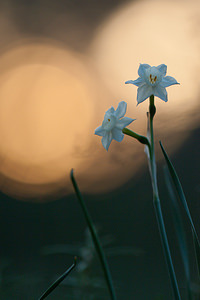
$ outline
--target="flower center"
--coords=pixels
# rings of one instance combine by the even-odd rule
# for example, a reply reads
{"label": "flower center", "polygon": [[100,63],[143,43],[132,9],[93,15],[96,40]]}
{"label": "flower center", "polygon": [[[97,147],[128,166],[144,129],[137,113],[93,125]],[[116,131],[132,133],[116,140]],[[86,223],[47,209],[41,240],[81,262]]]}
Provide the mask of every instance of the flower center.
{"label": "flower center", "polygon": [[157,76],[155,76],[151,74],[149,76],[149,80],[151,84],[155,84],[157,79]]}
{"label": "flower center", "polygon": [[154,86],[160,83],[162,79],[162,74],[159,72],[160,71],[155,68],[157,67],[151,67],[146,70],[145,79],[145,81],[152,86]]}
{"label": "flower center", "polygon": [[106,113],[103,121],[102,125],[104,129],[109,131],[111,130],[115,127],[116,123],[116,117],[114,115]]}

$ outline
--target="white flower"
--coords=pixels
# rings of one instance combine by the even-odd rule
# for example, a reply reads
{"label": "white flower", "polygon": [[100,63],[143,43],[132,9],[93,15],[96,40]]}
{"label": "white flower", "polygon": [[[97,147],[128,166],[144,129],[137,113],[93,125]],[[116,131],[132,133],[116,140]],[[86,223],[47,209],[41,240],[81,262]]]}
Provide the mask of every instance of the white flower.
{"label": "white flower", "polygon": [[96,128],[95,133],[97,135],[102,136],[102,145],[107,151],[109,147],[112,140],[113,139],[119,142],[123,140],[124,135],[122,131],[125,127],[134,121],[135,120],[127,117],[122,117],[126,114],[127,103],[123,101],[121,101],[118,105],[116,112],[113,107],[112,107],[106,111],[102,125]]}
{"label": "white flower", "polygon": [[138,86],[137,96],[137,100],[138,104],[142,102],[152,95],[153,95],[161,99],[166,102],[168,101],[166,87],[176,84],[179,84],[174,78],[170,76],[166,76],[167,68],[166,64],[162,64],[156,67],[155,66],[151,66],[147,64],[140,64],[138,71],[139,78],[135,80],[131,80],[124,82],[127,84],[133,84],[137,86]]}

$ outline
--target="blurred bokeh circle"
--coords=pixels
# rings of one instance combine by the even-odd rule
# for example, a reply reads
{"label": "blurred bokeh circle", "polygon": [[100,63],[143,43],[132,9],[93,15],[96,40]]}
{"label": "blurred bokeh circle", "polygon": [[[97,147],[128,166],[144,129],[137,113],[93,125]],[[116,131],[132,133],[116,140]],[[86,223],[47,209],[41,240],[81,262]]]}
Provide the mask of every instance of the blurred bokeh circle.
{"label": "blurred bokeh circle", "polygon": [[[146,63],[156,66],[163,63],[168,66],[167,75],[175,77],[181,86],[172,86],[167,89],[169,101],[165,104],[161,99],[156,99],[157,114],[155,119],[157,132],[161,135],[160,138],[167,136],[171,136],[174,149],[186,139],[192,128],[199,124],[199,93],[200,79],[198,75],[200,71],[200,37],[199,33],[200,5],[200,1],[174,1],[154,0],[148,1],[144,0],[131,2],[121,6],[109,16],[109,18],[101,25],[97,31],[96,37],[91,46],[91,56],[100,74],[102,79],[113,94],[127,101],[132,114],[137,118],[136,129],[141,132],[146,133],[146,123],[140,121],[145,118],[145,113],[148,109],[148,101],[141,104],[136,108],[136,103],[137,87],[130,85],[124,85],[125,81],[137,79],[138,76],[137,71],[140,63]],[[174,142],[176,135],[176,144]]]}

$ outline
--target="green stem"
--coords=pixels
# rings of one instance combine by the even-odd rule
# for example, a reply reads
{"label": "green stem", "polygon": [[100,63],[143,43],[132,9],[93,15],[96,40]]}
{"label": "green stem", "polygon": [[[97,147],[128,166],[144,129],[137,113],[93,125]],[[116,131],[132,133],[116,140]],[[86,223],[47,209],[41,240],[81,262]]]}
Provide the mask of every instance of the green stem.
{"label": "green stem", "polygon": [[151,177],[152,181],[153,195],[154,206],[157,220],[160,233],[164,252],[168,268],[175,299],[180,300],[181,299],[179,291],[175,273],[172,260],[170,251],[166,232],[162,213],[159,196],[157,182],[156,168],[155,157],[154,142],[153,121],[154,116],[156,112],[156,109],[154,103],[154,98],[153,94],[150,98],[149,115],[150,137],[151,144],[150,161]]}
{"label": "green stem", "polygon": [[145,136],[140,135],[132,131],[127,128],[124,128],[122,131],[123,133],[136,139],[140,142],[140,143],[145,144],[150,146],[150,144],[148,140]]}
{"label": "green stem", "polygon": [[147,138],[147,137],[140,135],[132,131],[127,128],[124,128],[122,131],[123,133],[136,139],[141,143],[147,145],[150,153],[151,153],[151,147],[148,139]]}
{"label": "green stem", "polygon": [[101,245],[97,234],[91,218],[88,211],[86,206],[79,189],[74,177],[73,173],[73,169],[72,168],[70,175],[72,183],[83,212],[92,237],[93,242],[100,260],[104,274],[106,281],[110,294],[112,300],[116,300],[117,299],[116,297],[114,288],[111,275],[107,262],[106,258]]}
{"label": "green stem", "polygon": [[149,120],[150,138],[150,145],[151,149],[150,154],[150,164],[151,168],[152,184],[154,194],[158,196],[157,180],[156,169],[155,155],[154,144],[154,138],[153,123],[153,119],[156,112],[156,109],[154,103],[154,98],[153,94],[150,98],[149,115]]}

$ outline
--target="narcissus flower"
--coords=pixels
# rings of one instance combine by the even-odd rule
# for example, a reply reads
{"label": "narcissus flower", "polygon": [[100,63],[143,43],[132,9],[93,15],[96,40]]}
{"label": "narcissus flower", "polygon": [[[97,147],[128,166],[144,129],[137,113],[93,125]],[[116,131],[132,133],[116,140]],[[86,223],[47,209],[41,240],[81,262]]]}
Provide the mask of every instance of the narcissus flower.
{"label": "narcissus flower", "polygon": [[134,121],[135,120],[127,117],[124,117],[125,113],[126,113],[127,103],[123,101],[121,101],[118,105],[117,109],[116,110],[112,107],[106,111],[102,125],[96,128],[95,133],[97,135],[102,136],[102,145],[107,151],[109,147],[112,140],[113,139],[119,142],[123,140],[124,135],[122,131],[125,127]]}
{"label": "narcissus flower", "polygon": [[156,67],[155,66],[151,66],[147,64],[140,64],[138,71],[139,78],[135,80],[131,80],[124,82],[127,84],[133,84],[137,86],[138,87],[137,94],[137,100],[138,104],[142,102],[152,95],[153,95],[161,99],[166,102],[168,101],[166,87],[176,84],[180,84],[176,81],[176,79],[170,76],[166,76],[167,68],[166,64],[162,64]]}

